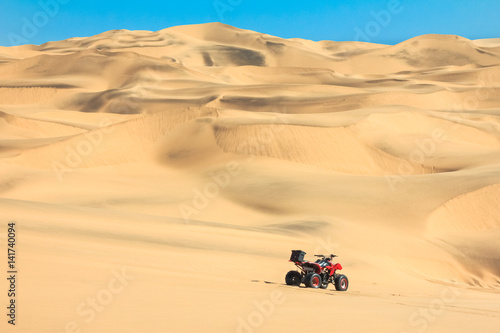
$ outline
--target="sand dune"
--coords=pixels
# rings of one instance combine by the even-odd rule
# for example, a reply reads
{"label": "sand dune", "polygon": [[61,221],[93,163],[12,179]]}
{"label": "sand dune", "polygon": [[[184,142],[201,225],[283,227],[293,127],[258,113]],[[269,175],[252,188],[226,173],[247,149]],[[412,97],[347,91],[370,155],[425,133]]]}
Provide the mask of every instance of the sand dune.
{"label": "sand dune", "polygon": [[498,230],[499,224],[497,217],[499,213],[499,185],[492,185],[454,198],[446,203],[431,214],[428,220],[429,233],[444,243],[457,258],[463,262],[463,266],[467,268],[471,274],[470,280],[474,285],[497,284],[500,271],[498,258],[499,252],[495,241],[499,236]]}
{"label": "sand dune", "polygon": [[[500,50],[498,39],[473,41],[457,36],[425,35],[394,45],[285,39],[216,23],[168,28],[157,32],[116,30],[90,37],[0,49],[0,206],[5,220],[15,220],[19,226],[20,308],[19,328],[24,332],[62,332],[72,320],[84,332],[208,332],[245,331],[275,332],[324,329],[325,315],[336,322],[340,330],[360,332],[436,332],[497,331],[500,314],[496,305],[500,288],[499,212],[500,202]],[[348,293],[287,287],[284,283],[290,249],[304,249],[311,260],[314,253],[337,253],[351,284]],[[134,277],[91,321],[77,311],[83,302],[102,291],[116,272],[125,269]],[[273,292],[285,299],[258,326],[243,326]],[[299,313],[309,320],[296,322]],[[421,317],[427,309],[432,317]]]}

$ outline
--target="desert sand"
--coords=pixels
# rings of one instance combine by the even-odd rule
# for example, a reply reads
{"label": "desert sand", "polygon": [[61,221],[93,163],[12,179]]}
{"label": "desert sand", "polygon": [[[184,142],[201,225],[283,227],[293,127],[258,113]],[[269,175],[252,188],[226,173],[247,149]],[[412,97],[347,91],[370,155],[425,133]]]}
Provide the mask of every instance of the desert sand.
{"label": "desert sand", "polygon": [[[500,321],[500,47],[498,39],[475,41],[452,35],[423,35],[393,46],[358,42],[313,41],[281,38],[219,24],[172,27],[158,32],[117,30],[91,37],[12,47],[0,47],[0,170],[1,252],[6,253],[7,222],[17,222],[17,326],[10,325],[2,312],[1,332],[247,332],[305,332],[326,331],[361,332],[498,332]],[[348,292],[285,286],[284,275],[295,266],[287,261],[292,249],[304,250],[311,261],[314,254],[337,254],[350,283]],[[8,281],[1,279],[2,309],[7,303]],[[7,270],[7,258],[1,258],[2,277]]]}

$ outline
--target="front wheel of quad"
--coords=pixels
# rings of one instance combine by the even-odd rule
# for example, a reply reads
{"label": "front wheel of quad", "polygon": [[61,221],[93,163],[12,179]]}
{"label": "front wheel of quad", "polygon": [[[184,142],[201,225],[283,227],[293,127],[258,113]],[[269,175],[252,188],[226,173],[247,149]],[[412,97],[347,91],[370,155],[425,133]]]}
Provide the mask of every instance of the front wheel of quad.
{"label": "front wheel of quad", "polygon": [[322,280],[320,275],[315,273],[308,273],[305,278],[305,283],[307,287],[316,288],[320,287],[321,284],[322,286]]}
{"label": "front wheel of quad", "polygon": [[328,278],[325,279],[324,278],[320,286],[321,289],[326,289],[328,288],[329,282]]}
{"label": "front wheel of quad", "polygon": [[335,287],[337,291],[345,291],[348,289],[349,281],[348,283],[348,278],[344,275],[339,275],[335,280]]}
{"label": "front wheel of quad", "polygon": [[297,271],[290,271],[286,274],[285,281],[287,285],[295,286],[299,286],[301,283],[302,282],[302,278],[301,274]]}

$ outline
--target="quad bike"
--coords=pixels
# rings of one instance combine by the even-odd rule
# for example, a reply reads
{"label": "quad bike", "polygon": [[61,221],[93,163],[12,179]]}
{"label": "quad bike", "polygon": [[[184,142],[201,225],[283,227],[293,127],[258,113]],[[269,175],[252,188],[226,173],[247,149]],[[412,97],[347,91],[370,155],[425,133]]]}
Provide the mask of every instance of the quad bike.
{"label": "quad bike", "polygon": [[289,261],[293,262],[300,271],[289,271],[286,275],[285,280],[287,285],[296,286],[300,286],[300,284],[304,283],[306,287],[327,289],[329,283],[334,284],[337,291],[347,291],[349,282],[345,275],[335,273],[338,270],[342,270],[342,267],[340,263],[333,264],[332,259],[338,256],[332,254],[328,257],[324,255],[314,255],[320,258],[314,262],[304,260],[305,252],[300,250],[292,250],[292,254]]}

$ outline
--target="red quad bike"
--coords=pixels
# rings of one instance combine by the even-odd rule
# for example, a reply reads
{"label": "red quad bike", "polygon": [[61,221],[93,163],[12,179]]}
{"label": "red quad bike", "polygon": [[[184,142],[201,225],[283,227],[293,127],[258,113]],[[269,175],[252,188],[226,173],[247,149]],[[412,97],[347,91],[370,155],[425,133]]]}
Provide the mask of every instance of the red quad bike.
{"label": "red quad bike", "polygon": [[289,261],[293,262],[300,271],[289,271],[286,275],[285,280],[287,285],[296,286],[300,286],[301,283],[304,283],[306,287],[327,289],[329,283],[334,284],[337,291],[347,291],[349,282],[345,275],[335,273],[338,270],[342,270],[342,267],[340,263],[333,264],[332,259],[338,256],[332,254],[327,257],[324,255],[314,255],[319,258],[316,262],[312,262],[304,260],[305,252],[300,250],[292,250],[292,254]]}

